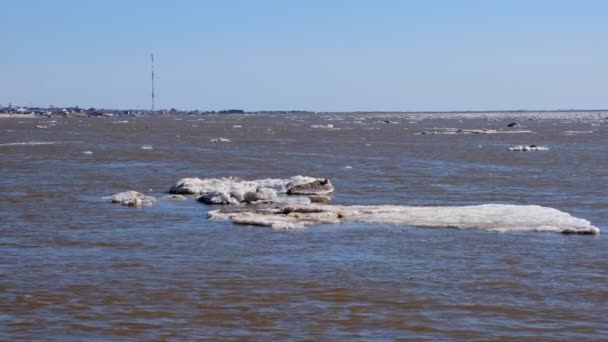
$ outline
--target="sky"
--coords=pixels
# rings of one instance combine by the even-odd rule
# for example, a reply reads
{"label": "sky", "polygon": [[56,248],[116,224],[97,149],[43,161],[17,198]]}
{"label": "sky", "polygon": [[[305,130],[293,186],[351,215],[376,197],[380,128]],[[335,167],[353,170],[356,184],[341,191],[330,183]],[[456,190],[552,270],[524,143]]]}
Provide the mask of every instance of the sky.
{"label": "sky", "polygon": [[608,1],[514,0],[349,0],[194,0],[168,1],[0,0],[0,105],[61,106],[77,105],[82,107],[150,109],[150,53],[155,56],[156,108],[215,110],[234,108],[249,110],[380,111],[607,109],[608,102]]}

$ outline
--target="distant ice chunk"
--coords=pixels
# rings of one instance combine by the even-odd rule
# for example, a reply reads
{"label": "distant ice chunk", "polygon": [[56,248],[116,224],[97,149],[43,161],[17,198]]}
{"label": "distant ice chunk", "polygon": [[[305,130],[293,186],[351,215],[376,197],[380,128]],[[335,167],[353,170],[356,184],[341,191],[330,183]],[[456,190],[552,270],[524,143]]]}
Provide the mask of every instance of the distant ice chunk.
{"label": "distant ice chunk", "polygon": [[413,134],[418,135],[464,135],[487,134],[512,134],[531,133],[535,132],[528,130],[506,130],[484,129],[468,129],[448,128],[444,128],[433,131],[423,131]]}
{"label": "distant ice chunk", "polygon": [[425,227],[439,227],[463,229],[482,229],[496,231],[539,231],[582,234],[599,234],[600,230],[588,221],[583,219],[574,217],[556,209],[534,205],[521,205],[489,204],[470,206],[440,207],[422,207],[389,205],[367,206],[343,206],[310,204],[311,205],[284,205],[274,208],[255,208],[248,210],[240,210],[235,212],[219,210],[209,212],[209,218],[215,220],[229,220],[237,224],[256,225],[285,228],[292,226],[296,227],[331,223],[350,222],[385,223],[410,226]]}
{"label": "distant ice chunk", "polygon": [[310,126],[311,128],[322,129],[333,129],[334,127],[334,125],[332,124],[322,125],[314,124]]}
{"label": "distant ice chunk", "polygon": [[516,145],[518,146],[509,147],[508,150],[511,151],[545,151],[549,149],[546,147],[534,145]]}
{"label": "distant ice chunk", "polygon": [[216,138],[210,139],[210,142],[215,142],[213,143],[220,142],[230,142],[232,141],[226,138],[220,137],[218,138]]}

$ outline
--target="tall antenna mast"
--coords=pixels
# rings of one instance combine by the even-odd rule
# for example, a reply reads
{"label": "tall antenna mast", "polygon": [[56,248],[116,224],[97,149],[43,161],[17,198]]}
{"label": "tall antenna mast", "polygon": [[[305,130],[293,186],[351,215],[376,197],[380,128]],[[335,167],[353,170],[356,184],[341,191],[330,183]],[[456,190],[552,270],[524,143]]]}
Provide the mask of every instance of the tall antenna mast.
{"label": "tall antenna mast", "polygon": [[154,80],[154,57],[152,52],[151,55],[151,106],[152,114],[154,114],[155,110],[155,99]]}

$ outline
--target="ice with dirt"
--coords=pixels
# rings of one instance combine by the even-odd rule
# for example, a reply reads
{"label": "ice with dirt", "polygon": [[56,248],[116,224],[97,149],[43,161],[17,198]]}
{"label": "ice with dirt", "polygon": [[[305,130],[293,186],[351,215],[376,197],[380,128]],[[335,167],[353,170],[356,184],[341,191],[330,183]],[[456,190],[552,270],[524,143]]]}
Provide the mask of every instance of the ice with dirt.
{"label": "ice with dirt", "polygon": [[189,194],[200,195],[199,201],[209,204],[236,204],[244,202],[284,202],[277,194],[304,195],[327,195],[335,190],[328,179],[324,179],[302,176],[295,176],[288,179],[276,179],[244,180],[236,177],[222,178],[184,178],[175,183],[168,192],[175,194]]}

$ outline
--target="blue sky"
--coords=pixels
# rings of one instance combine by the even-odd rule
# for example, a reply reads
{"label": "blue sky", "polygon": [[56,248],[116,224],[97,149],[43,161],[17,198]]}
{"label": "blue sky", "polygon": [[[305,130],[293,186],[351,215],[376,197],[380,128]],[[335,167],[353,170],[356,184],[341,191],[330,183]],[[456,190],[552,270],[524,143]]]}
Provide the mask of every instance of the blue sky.
{"label": "blue sky", "polygon": [[232,108],[251,110],[301,109],[323,111],[381,110],[409,111],[432,110],[541,109],[608,108],[608,1],[426,0],[417,1],[297,0],[117,1],[22,0],[1,2],[0,29],[0,104],[46,105],[116,108],[150,108],[150,51],[155,53],[157,108],[171,108],[213,110]]}

